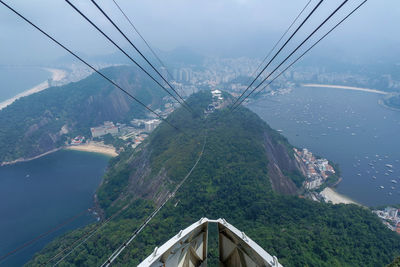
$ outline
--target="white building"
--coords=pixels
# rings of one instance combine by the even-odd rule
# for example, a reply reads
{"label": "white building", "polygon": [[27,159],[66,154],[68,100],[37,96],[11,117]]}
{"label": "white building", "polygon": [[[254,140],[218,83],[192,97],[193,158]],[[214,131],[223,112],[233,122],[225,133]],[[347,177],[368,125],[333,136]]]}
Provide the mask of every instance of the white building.
{"label": "white building", "polygon": [[222,92],[219,90],[215,90],[211,91],[213,98],[222,98]]}
{"label": "white building", "polygon": [[304,188],[310,190],[320,187],[322,184],[322,179],[314,179],[310,181],[305,181],[303,185],[304,185]]}
{"label": "white building", "polygon": [[104,121],[104,125],[96,127],[90,128],[92,136],[93,137],[100,137],[107,134],[111,134],[113,135],[118,133],[118,127],[117,127],[111,122],[106,121],[105,123]]}
{"label": "white building", "polygon": [[156,119],[152,120],[150,120],[145,122],[145,131],[147,132],[151,132],[159,125],[161,121]]}
{"label": "white building", "polygon": [[393,218],[397,218],[398,213],[398,209],[390,207],[386,207],[388,208],[385,208],[385,212],[387,213],[389,217]]}

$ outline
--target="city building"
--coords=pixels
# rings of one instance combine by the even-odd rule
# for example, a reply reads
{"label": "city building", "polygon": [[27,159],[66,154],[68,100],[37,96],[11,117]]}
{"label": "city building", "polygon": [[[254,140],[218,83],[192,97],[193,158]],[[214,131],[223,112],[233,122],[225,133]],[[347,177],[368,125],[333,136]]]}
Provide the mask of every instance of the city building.
{"label": "city building", "polygon": [[144,120],[135,119],[130,122],[132,126],[139,129],[143,129],[145,127]]}
{"label": "city building", "polygon": [[217,98],[219,100],[223,100],[222,93],[220,90],[215,90],[211,91],[213,98]]}
{"label": "city building", "polygon": [[386,207],[388,208],[385,208],[385,212],[387,213],[389,218],[397,218],[398,216],[397,217],[398,213],[398,209],[390,207]]}
{"label": "city building", "polygon": [[309,150],[305,148],[300,151],[294,147],[295,156],[296,160],[300,163],[304,164],[306,168],[306,179],[303,184],[303,187],[306,189],[311,190],[319,188],[325,181],[331,175],[335,174],[334,168],[330,165],[328,160],[323,158],[317,159]]}
{"label": "city building", "polygon": [[151,132],[159,125],[161,121],[156,119],[153,120],[145,121],[145,131],[147,132]]}
{"label": "city building", "polygon": [[118,133],[119,131],[118,127],[113,124],[115,123],[107,121],[103,123],[105,124],[104,125],[96,127],[90,128],[93,139],[94,138],[103,136],[107,134],[111,134],[114,135]]}
{"label": "city building", "polygon": [[323,182],[323,180],[318,178],[314,178],[313,180],[306,180],[303,185],[305,189],[311,190],[317,188],[321,186]]}
{"label": "city building", "polygon": [[387,226],[390,230],[395,231],[400,234],[400,224],[399,209],[391,207],[387,207],[383,210],[373,210],[372,212],[376,214],[381,220],[383,224]]}
{"label": "city building", "polygon": [[192,74],[192,70],[188,68],[183,68],[176,72],[174,72],[175,79],[181,82],[189,82],[191,80]]}

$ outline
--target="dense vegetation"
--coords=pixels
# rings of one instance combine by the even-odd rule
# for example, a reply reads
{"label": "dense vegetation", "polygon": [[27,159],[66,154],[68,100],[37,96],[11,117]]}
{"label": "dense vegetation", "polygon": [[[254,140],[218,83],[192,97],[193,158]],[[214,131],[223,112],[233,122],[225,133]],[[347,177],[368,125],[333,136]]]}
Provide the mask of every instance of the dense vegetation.
{"label": "dense vegetation", "polygon": [[[115,266],[135,266],[158,246],[186,227],[202,217],[215,218],[223,218],[243,231],[271,254],[276,255],[283,266],[381,266],[389,263],[400,254],[400,237],[386,228],[370,210],[353,205],[336,205],[319,203],[293,196],[285,196],[275,193],[271,188],[268,171],[268,163],[263,138],[267,133],[276,144],[286,141],[278,133],[267,126],[257,115],[243,108],[234,113],[224,110],[217,111],[205,118],[202,111],[210,99],[209,93],[200,93],[189,99],[189,104],[195,109],[197,116],[192,116],[183,110],[178,110],[171,115],[169,120],[185,132],[178,132],[163,123],[149,138],[148,142],[135,150],[127,150],[118,157],[112,160],[104,181],[98,192],[99,201],[108,218],[124,205],[131,204],[113,220],[63,261],[59,266],[96,266],[104,262],[114,249],[127,239],[136,228],[154,208],[155,204],[151,199],[145,199],[129,194],[129,179],[135,168],[131,163],[148,151],[151,151],[150,159],[152,170],[147,177],[149,183],[161,169],[165,169],[169,179],[168,186],[173,187],[191,168],[206,138],[207,142],[203,157],[191,176],[173,198],[120,256]],[[64,248],[78,239],[94,224],[83,229],[73,232],[52,242],[27,265],[34,266],[45,263]],[[217,258],[216,239],[211,238],[209,266],[217,266]]]}
{"label": "dense vegetation", "polygon": [[[53,87],[38,93],[20,99],[0,112],[0,158],[0,162],[11,161],[20,158],[32,157],[63,145],[67,139],[79,135],[90,137],[90,127],[97,126],[108,120],[116,122],[128,122],[134,118],[142,118],[145,114],[144,109],[111,85],[96,73],[83,80],[58,87]],[[155,109],[160,107],[164,93],[135,69],[131,67],[122,66],[104,69],[103,72],[144,102],[145,104],[150,105]],[[63,125],[66,132],[61,131]]]}

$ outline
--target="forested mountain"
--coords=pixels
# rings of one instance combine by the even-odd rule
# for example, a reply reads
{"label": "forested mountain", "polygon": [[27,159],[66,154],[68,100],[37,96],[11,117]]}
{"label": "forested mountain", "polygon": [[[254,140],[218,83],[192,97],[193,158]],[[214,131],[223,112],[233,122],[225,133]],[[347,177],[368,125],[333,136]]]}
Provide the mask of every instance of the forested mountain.
{"label": "forested mountain", "polygon": [[[316,202],[298,197],[295,192],[301,176],[299,168],[292,161],[292,146],[276,131],[272,129],[255,114],[244,107],[232,113],[227,109],[218,110],[206,116],[203,111],[211,101],[211,94],[202,91],[187,100],[195,112],[195,116],[182,109],[178,109],[167,119],[183,131],[177,131],[163,123],[150,135],[147,141],[134,150],[130,148],[111,161],[103,182],[97,193],[98,202],[106,219],[116,215],[85,243],[64,259],[60,266],[99,266],[118,246],[122,244],[188,173],[205,144],[204,154],[191,175],[175,195],[152,220],[148,225],[119,257],[115,266],[134,266],[152,252],[155,246],[159,246],[182,229],[203,217],[223,218],[244,232],[272,255],[276,255],[283,266],[381,266],[389,263],[400,254],[400,237],[385,227],[369,209],[353,205],[335,205]],[[52,242],[30,262],[27,266],[51,265],[68,252],[86,234],[102,223],[98,223],[70,233]],[[208,266],[217,266],[217,241],[211,237]]]}
{"label": "forested mountain", "polygon": [[[90,127],[96,126],[108,120],[120,122],[127,122],[133,118],[142,118],[145,114],[144,109],[97,74],[93,74],[87,78],[78,82],[58,87],[52,87],[41,92],[19,99],[11,105],[0,111],[0,158],[0,162],[11,161],[21,158],[29,158],[46,152],[63,145],[66,139],[78,135],[90,136]],[[122,87],[154,109],[159,108],[165,95],[164,91],[133,67],[121,66],[119,67],[112,67],[102,70],[106,75],[115,81]]]}

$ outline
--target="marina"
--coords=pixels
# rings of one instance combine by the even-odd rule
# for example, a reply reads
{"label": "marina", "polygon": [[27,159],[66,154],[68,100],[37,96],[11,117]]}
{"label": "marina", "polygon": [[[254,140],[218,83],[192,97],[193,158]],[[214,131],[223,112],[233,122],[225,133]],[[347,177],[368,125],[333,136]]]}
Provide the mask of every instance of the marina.
{"label": "marina", "polygon": [[400,112],[387,109],[378,104],[379,95],[358,91],[348,91],[333,89],[320,90],[313,88],[296,88],[290,93],[283,95],[278,95],[260,100],[256,104],[252,109],[262,117],[273,128],[282,130],[282,134],[288,138],[291,143],[298,147],[307,147],[318,155],[331,160],[339,165],[343,179],[336,189],[340,193],[350,197],[363,205],[374,206],[396,203],[400,203],[400,188],[390,188],[400,180],[400,178],[395,169],[400,168],[400,151],[396,148],[400,147],[400,141],[397,137],[400,130]]}

